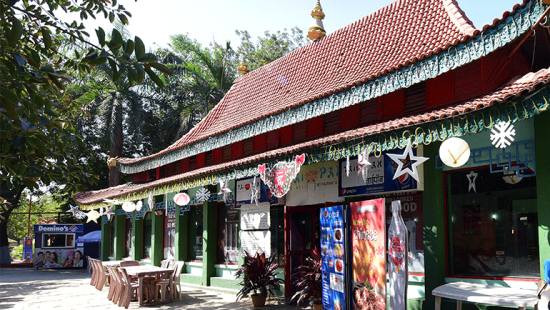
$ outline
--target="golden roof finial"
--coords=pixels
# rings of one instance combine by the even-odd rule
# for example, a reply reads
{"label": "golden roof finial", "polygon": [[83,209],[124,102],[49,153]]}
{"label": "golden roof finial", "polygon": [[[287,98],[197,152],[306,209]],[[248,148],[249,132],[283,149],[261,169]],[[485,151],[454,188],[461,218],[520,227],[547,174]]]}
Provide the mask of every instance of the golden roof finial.
{"label": "golden roof finial", "polygon": [[240,75],[244,75],[248,73],[250,70],[248,68],[246,62],[245,64],[245,60],[244,55],[241,60],[241,62],[238,68],[237,69]]}
{"label": "golden roof finial", "polygon": [[327,34],[326,33],[323,26],[322,19],[324,19],[325,15],[322,10],[322,8],[320,4],[320,0],[317,0],[316,4],[314,8],[311,13],[311,16],[314,18],[312,26],[309,29],[308,34],[308,38],[315,41],[325,36]]}

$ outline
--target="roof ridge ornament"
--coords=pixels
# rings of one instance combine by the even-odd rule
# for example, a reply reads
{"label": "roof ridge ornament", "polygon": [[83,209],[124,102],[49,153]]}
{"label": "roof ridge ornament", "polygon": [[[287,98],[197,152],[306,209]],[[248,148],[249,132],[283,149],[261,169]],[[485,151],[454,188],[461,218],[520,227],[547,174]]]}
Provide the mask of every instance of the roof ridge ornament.
{"label": "roof ridge ornament", "polygon": [[326,34],[322,21],[324,19],[325,15],[320,4],[320,0],[317,0],[314,8],[311,13],[311,15],[314,19],[312,25],[309,29],[307,37],[314,41],[315,41],[325,36]]}
{"label": "roof ridge ornament", "polygon": [[240,75],[244,75],[250,72],[246,63],[245,60],[244,56],[243,56],[240,63],[238,68],[237,69]]}

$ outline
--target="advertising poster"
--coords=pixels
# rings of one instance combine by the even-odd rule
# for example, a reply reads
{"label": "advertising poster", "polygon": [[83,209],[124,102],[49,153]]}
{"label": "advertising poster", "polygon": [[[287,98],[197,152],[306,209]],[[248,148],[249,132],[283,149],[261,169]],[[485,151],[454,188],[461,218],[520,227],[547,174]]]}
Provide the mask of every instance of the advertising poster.
{"label": "advertising poster", "polygon": [[[406,173],[394,180],[393,178],[399,165],[391,159],[387,154],[402,154],[403,150],[398,150],[400,149],[382,153],[382,156],[377,157],[372,154],[368,157],[371,164],[368,169],[366,181],[364,181],[362,175],[357,171],[359,170],[357,157],[350,158],[350,172],[348,177],[346,174],[346,159],[340,160],[340,170],[345,172],[340,174],[339,191],[339,196],[348,196],[369,194],[373,193],[388,192],[418,190],[423,190],[422,183],[419,184],[413,177]],[[412,163],[408,157],[407,160],[403,165],[403,169],[411,168]],[[417,167],[420,180],[423,180],[423,174],[422,165]],[[413,154],[420,156],[422,155],[417,153],[417,149],[413,149]]]}
{"label": "advertising poster", "polygon": [[251,177],[241,179],[236,181],[235,190],[235,207],[240,208],[244,204],[251,204],[256,202],[252,199],[254,194],[256,195],[258,203],[265,202],[269,202],[269,204],[279,204],[283,203],[284,199],[279,199],[273,195],[259,176],[255,178]]}
{"label": "advertising poster", "polygon": [[327,201],[334,202],[340,202],[344,199],[338,195],[338,161],[329,161],[325,162],[302,166],[299,172],[294,180],[291,184],[290,190],[287,194],[286,204],[289,206],[296,206],[316,204],[323,204]]}
{"label": "advertising poster", "polygon": [[34,225],[35,243],[33,266],[36,268],[82,268],[84,263],[83,247],[77,247],[74,240],[83,235],[83,225],[75,224],[53,224],[51,225]]}
{"label": "advertising poster", "polygon": [[33,238],[24,237],[23,254],[23,259],[26,260],[32,260],[32,254],[33,242]]}
{"label": "advertising poster", "polygon": [[343,206],[335,206],[321,209],[320,216],[321,238],[322,272],[323,309],[345,310],[345,261],[344,241],[345,237],[344,224],[344,211]]}
{"label": "advertising poster", "polygon": [[352,289],[352,306],[354,310],[386,310],[386,247],[385,243],[386,237],[386,226],[385,201],[383,198],[351,203],[350,208],[351,223],[352,267],[353,284]]}

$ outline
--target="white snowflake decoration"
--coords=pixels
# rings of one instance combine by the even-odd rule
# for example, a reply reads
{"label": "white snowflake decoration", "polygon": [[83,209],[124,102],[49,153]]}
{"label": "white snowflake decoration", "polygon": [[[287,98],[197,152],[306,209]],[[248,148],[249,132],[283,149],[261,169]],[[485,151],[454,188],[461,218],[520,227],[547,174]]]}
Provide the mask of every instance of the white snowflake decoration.
{"label": "white snowflake decoration", "polygon": [[498,148],[505,148],[510,145],[514,141],[515,131],[514,126],[510,122],[506,122],[500,121],[499,123],[494,125],[494,126],[491,130],[492,134],[490,136],[493,145]]}
{"label": "white snowflake decoration", "polygon": [[197,201],[202,202],[208,201],[210,198],[211,193],[206,188],[202,188],[197,191],[196,196]]}
{"label": "white snowflake decoration", "polygon": [[75,213],[75,218],[76,218],[80,220],[84,219],[87,215],[87,214],[79,210]]}

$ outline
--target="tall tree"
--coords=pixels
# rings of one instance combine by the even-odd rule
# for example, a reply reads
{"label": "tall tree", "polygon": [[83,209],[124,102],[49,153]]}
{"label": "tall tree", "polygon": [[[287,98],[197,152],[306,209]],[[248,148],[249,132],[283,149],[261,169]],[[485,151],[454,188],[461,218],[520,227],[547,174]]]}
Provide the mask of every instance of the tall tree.
{"label": "tall tree", "polygon": [[[66,76],[68,70],[88,72],[103,64],[110,69],[110,77],[114,82],[126,75],[131,84],[143,82],[147,74],[156,84],[162,85],[162,81],[152,69],[169,74],[170,70],[157,62],[156,55],[146,52],[142,41],[138,38],[125,40],[117,29],[113,29],[110,39],[106,39],[104,29],[96,29],[98,44],[91,43],[81,21],[101,14],[111,22],[117,18],[127,24],[130,13],[115,0],[48,0],[36,1],[0,0],[0,139],[2,143],[2,152],[0,158],[0,196],[13,204],[1,215],[5,218],[0,220],[0,264],[10,262],[7,235],[7,225],[11,211],[17,206],[24,188],[37,188],[40,181],[45,185],[55,182],[66,185],[65,190],[72,191],[82,188],[81,181],[93,179],[88,167],[79,165],[79,159],[72,153],[82,141],[75,131],[73,121],[82,109],[64,90],[66,84],[71,82]],[[79,42],[87,47],[86,53],[60,53],[57,34],[65,36],[72,42]],[[80,13],[80,20],[67,23],[55,18],[55,11],[60,10]]]}

